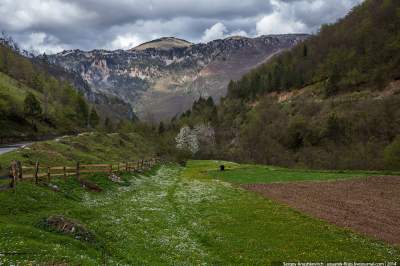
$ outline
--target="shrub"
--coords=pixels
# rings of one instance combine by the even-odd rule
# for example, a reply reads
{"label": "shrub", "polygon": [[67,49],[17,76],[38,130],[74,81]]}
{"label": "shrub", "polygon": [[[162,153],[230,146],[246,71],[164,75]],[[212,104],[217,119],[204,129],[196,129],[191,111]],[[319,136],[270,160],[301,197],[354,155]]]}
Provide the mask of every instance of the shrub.
{"label": "shrub", "polygon": [[400,136],[398,136],[394,141],[385,148],[384,153],[384,160],[386,168],[392,170],[400,170]]}

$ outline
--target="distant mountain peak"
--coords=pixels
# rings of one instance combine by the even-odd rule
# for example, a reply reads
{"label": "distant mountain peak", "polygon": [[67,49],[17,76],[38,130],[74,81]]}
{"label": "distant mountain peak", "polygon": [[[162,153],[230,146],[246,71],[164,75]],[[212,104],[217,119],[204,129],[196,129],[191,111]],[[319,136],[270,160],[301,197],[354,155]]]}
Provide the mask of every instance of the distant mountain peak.
{"label": "distant mountain peak", "polygon": [[163,38],[156,39],[142,44],[136,47],[131,49],[131,50],[138,51],[142,51],[148,49],[169,50],[175,48],[183,48],[188,47],[193,45],[194,44],[185,40],[173,37],[161,37]]}

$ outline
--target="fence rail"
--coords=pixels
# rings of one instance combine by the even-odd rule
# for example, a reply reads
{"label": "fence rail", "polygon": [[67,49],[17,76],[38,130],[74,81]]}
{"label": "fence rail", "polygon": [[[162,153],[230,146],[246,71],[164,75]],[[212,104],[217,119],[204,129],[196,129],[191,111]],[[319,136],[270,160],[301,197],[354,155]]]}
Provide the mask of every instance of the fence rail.
{"label": "fence rail", "polygon": [[41,165],[39,161],[36,162],[35,166],[23,166],[21,162],[17,161],[12,161],[9,171],[8,177],[10,180],[9,187],[12,188],[16,186],[19,181],[30,180],[34,179],[36,184],[43,178],[47,178],[47,182],[54,178],[66,178],[70,176],[75,176],[79,181],[82,174],[93,173],[109,173],[111,174],[115,172],[137,172],[149,169],[161,161],[159,158],[152,158],[150,159],[141,159],[133,162],[129,162],[104,164],[81,164],[77,161],[76,166],[47,166]]}

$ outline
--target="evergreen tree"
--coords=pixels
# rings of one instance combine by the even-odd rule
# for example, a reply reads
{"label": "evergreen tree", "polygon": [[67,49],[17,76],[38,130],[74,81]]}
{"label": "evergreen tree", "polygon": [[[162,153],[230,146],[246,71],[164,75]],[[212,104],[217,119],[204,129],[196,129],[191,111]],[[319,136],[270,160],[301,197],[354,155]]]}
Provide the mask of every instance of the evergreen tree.
{"label": "evergreen tree", "polygon": [[159,123],[158,130],[158,134],[161,135],[165,132],[165,127],[163,122],[162,121]]}
{"label": "evergreen tree", "polygon": [[26,116],[27,117],[31,119],[31,124],[34,125],[34,119],[40,117],[40,116],[42,113],[42,109],[40,103],[32,93],[29,93],[26,97],[24,101],[24,112]]}
{"label": "evergreen tree", "polygon": [[76,110],[78,118],[81,122],[81,125],[86,126],[88,123],[89,113],[89,109],[88,105],[84,99],[81,95],[78,95],[76,101]]}
{"label": "evergreen tree", "polygon": [[91,110],[89,117],[89,126],[93,128],[97,127],[98,123],[99,125],[100,119],[94,107]]}
{"label": "evergreen tree", "polygon": [[212,97],[210,96],[209,96],[206,101],[207,106],[212,107],[215,105]]}
{"label": "evergreen tree", "polygon": [[108,132],[112,132],[114,130],[113,125],[109,117],[108,116],[105,120],[104,125],[105,130]]}
{"label": "evergreen tree", "polygon": [[33,78],[30,85],[32,86],[32,88],[40,92],[43,92],[45,80],[44,82],[44,77],[41,73],[37,73]]}
{"label": "evergreen tree", "polygon": [[306,44],[304,44],[303,47],[303,57],[307,57],[308,55],[308,48]]}

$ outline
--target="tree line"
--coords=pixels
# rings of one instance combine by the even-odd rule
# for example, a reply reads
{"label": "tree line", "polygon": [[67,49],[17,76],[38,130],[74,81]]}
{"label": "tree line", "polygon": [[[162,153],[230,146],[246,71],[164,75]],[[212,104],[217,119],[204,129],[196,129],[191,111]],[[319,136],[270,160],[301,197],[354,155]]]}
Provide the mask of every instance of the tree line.
{"label": "tree line", "polygon": [[95,109],[88,104],[83,95],[76,90],[68,81],[62,81],[51,75],[43,69],[33,63],[30,59],[20,55],[9,46],[4,43],[0,45],[0,72],[3,73],[0,77],[0,111],[1,115],[0,122],[3,128],[10,129],[1,133],[3,137],[17,138],[19,134],[29,135],[54,134],[58,134],[76,131],[89,127],[96,127],[99,123],[100,119]]}
{"label": "tree line", "polygon": [[[328,169],[400,169],[400,66],[400,2],[395,0],[368,0],[355,8],[345,17],[334,24],[322,26],[319,33],[289,51],[282,53],[263,65],[251,71],[240,80],[230,82],[227,96],[221,100],[218,106],[208,107],[204,98],[195,102],[191,110],[172,120],[171,127],[177,132],[186,125],[193,128],[199,123],[210,122],[215,131],[214,149],[204,148],[210,151],[208,158],[216,158],[247,162],[254,162],[292,167]],[[205,157],[201,150],[195,157]]]}
{"label": "tree line", "polygon": [[348,92],[371,88],[379,89],[392,80],[400,79],[400,37],[399,33],[400,23],[400,2],[395,0],[368,0],[356,7],[345,17],[334,24],[322,26],[318,34],[305,41],[293,49],[277,56],[269,62],[255,69],[238,81],[232,81],[228,87],[228,97],[252,100],[262,94],[275,91],[285,91],[303,87],[312,84],[318,84],[326,97]]}

